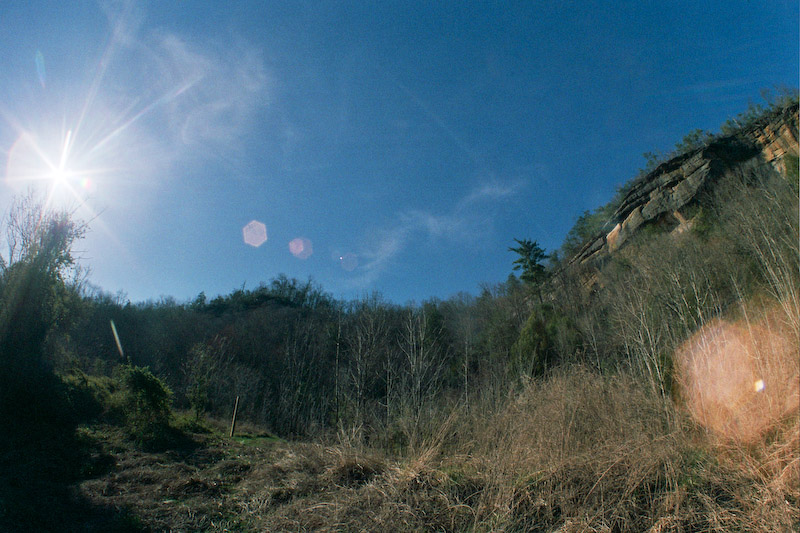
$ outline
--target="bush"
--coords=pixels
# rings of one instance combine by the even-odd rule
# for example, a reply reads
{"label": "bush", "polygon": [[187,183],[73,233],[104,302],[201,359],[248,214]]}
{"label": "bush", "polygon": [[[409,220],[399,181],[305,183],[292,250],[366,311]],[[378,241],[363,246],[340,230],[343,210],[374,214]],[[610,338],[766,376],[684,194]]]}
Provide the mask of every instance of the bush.
{"label": "bush", "polygon": [[171,417],[171,406],[172,392],[165,383],[151,373],[148,367],[139,367],[131,365],[120,366],[117,373],[120,389],[116,396],[115,401],[116,406],[121,409],[127,428],[135,439],[140,442],[149,442],[158,440],[165,436],[168,430]]}
{"label": "bush", "polygon": [[79,370],[75,371],[61,378],[65,388],[66,402],[78,421],[87,421],[98,418],[112,408],[112,397],[118,385],[111,378],[104,376],[90,376]]}

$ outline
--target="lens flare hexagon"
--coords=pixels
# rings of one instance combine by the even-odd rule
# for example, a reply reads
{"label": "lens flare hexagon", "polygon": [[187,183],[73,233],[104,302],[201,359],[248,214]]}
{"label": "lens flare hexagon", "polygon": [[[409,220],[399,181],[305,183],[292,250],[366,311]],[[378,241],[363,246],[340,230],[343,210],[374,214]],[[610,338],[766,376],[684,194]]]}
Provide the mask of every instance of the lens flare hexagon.
{"label": "lens flare hexagon", "polygon": [[313,253],[313,247],[311,242],[309,239],[302,237],[298,237],[289,242],[289,251],[296,257],[303,260],[308,259]]}
{"label": "lens flare hexagon", "polygon": [[256,220],[253,220],[243,227],[243,239],[245,243],[253,247],[260,247],[263,243],[267,241],[267,230],[264,224]]}

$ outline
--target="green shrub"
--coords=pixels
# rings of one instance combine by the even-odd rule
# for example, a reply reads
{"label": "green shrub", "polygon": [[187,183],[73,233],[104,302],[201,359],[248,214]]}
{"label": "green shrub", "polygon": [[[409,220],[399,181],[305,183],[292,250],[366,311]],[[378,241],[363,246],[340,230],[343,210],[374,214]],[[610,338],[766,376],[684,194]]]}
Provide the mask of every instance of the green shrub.
{"label": "green shrub", "polygon": [[166,435],[171,417],[171,406],[172,392],[165,383],[151,373],[148,367],[139,367],[131,365],[122,365],[117,372],[117,377],[120,387],[115,399],[115,404],[122,412],[127,428],[135,439],[140,442],[148,442],[160,439]]}
{"label": "green shrub", "polygon": [[690,221],[692,233],[697,235],[702,239],[707,239],[713,232],[720,222],[712,205],[706,205],[706,203],[694,203],[682,209],[685,218]]}
{"label": "green shrub", "polygon": [[517,377],[530,376],[539,376],[544,374],[558,363],[560,358],[572,352],[577,344],[577,334],[569,318],[549,304],[543,304],[535,308],[521,330],[518,338],[512,347],[511,373]]}
{"label": "green shrub", "polygon": [[105,376],[90,376],[79,370],[61,377],[65,389],[66,401],[77,419],[83,421],[95,419],[112,409],[112,396],[118,387],[114,380]]}

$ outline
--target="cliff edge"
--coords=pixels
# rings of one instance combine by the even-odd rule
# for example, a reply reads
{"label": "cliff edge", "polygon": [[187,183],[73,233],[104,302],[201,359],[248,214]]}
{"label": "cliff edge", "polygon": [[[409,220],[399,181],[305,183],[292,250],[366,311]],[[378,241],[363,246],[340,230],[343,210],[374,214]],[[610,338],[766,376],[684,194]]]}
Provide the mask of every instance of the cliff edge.
{"label": "cliff edge", "polygon": [[569,261],[570,265],[598,265],[601,260],[621,247],[642,227],[649,224],[659,224],[675,232],[681,232],[691,227],[692,221],[682,211],[713,185],[726,177],[738,175],[744,177],[765,172],[775,172],[787,177],[787,156],[798,157],[798,105],[794,104],[779,110],[732,135],[715,138],[704,146],[666,161],[634,183],[621,202],[613,217],[616,224],[610,232],[598,235],[584,245],[578,253]]}

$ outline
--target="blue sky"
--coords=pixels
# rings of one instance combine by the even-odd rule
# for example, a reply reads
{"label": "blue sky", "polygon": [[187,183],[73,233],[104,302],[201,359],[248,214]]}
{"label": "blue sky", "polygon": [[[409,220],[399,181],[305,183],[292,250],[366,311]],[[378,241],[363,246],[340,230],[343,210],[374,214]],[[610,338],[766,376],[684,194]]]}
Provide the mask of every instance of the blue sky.
{"label": "blue sky", "polygon": [[[5,174],[0,190],[0,209],[6,211],[14,195],[36,186],[55,205],[71,204],[91,228],[78,250],[94,284],[109,292],[124,291],[133,302],[169,295],[185,301],[204,291],[210,296],[267,281],[281,273],[304,280],[310,277],[333,295],[350,298],[376,290],[397,303],[478,290],[481,283],[503,281],[511,271],[513,238],[536,240],[549,251],[558,247],[579,214],[605,203],[644,163],[642,152],[668,149],[694,127],[717,131],[722,122],[758,101],[761,88],[798,85],[798,2],[750,2],[198,2],[27,2],[3,2],[0,12],[0,138]],[[266,227],[267,241],[255,248],[244,241],[243,228],[255,219]]]}

